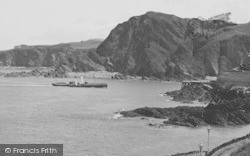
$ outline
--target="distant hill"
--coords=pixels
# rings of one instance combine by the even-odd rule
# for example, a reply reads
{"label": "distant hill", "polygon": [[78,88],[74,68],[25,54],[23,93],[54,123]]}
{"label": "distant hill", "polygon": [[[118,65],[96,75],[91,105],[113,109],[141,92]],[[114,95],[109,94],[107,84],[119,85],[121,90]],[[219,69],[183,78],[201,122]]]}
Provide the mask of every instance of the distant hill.
{"label": "distant hill", "polygon": [[0,66],[4,66],[39,67],[51,67],[59,69],[65,71],[92,71],[105,70],[105,68],[102,64],[102,58],[96,54],[96,49],[76,49],[71,46],[71,44],[57,44],[59,45],[33,46],[28,46],[21,48],[3,51],[0,51]]}
{"label": "distant hill", "polygon": [[90,40],[78,42],[72,42],[68,43],[70,44],[72,48],[77,49],[91,49],[96,48],[102,43],[103,39],[90,39]]}

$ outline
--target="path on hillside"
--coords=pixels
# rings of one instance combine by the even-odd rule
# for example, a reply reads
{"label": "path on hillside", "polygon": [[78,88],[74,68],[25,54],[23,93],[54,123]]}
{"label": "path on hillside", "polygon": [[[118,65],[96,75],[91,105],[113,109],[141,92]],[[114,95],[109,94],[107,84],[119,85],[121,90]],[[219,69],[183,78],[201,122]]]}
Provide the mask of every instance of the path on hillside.
{"label": "path on hillside", "polygon": [[247,36],[247,33],[239,31],[234,29],[233,31],[234,31],[241,34],[246,34]]}
{"label": "path on hillside", "polygon": [[[192,151],[194,152],[181,153],[173,155],[171,156],[201,156],[205,156],[205,151],[202,151],[201,155],[200,154],[200,152],[198,151]],[[170,155],[166,155],[164,156],[168,156]]]}
{"label": "path on hillside", "polygon": [[250,138],[246,138],[246,139],[238,141],[238,142],[231,144],[215,152],[212,156],[229,156],[238,150],[246,145],[250,144]]}

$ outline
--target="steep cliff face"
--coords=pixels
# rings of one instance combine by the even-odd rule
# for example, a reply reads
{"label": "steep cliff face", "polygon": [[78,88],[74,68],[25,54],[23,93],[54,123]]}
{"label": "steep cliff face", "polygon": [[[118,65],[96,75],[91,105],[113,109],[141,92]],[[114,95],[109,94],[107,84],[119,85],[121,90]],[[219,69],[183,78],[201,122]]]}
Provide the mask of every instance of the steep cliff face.
{"label": "steep cliff face", "polygon": [[95,49],[82,50],[80,49],[74,49],[68,44],[59,44],[61,45],[47,46],[29,46],[24,48],[16,49],[5,51],[0,51],[0,66],[14,66],[37,67],[52,67],[59,68],[65,71],[78,71],[101,70],[106,70],[101,64],[103,60],[95,53]]}
{"label": "steep cliff face", "polygon": [[165,79],[181,79],[202,77],[206,75],[214,76],[223,71],[231,70],[231,68],[239,66],[241,58],[247,55],[250,51],[249,47],[250,43],[250,38],[246,27],[250,24],[238,25],[221,21],[202,21],[198,19],[182,19],[173,15],[151,12],[144,14],[145,15],[130,18],[127,22],[120,24],[112,30],[110,34],[97,49],[97,53],[104,57],[108,57],[113,65],[113,70],[123,73],[134,75],[153,76]]}
{"label": "steep cliff face", "polygon": [[130,18],[128,21],[118,25],[115,29],[112,30],[110,34],[104,42],[97,48],[97,53],[105,57],[109,57],[113,65],[113,70],[134,75],[140,75],[151,76],[164,77],[169,73],[168,70],[171,72],[171,68],[168,68],[168,66],[174,66],[174,64],[169,64],[170,55],[177,49],[178,45],[183,39],[187,22],[187,20],[176,17],[177,16],[163,14],[159,13],[149,12],[144,15]]}
{"label": "steep cliff face", "polygon": [[248,47],[250,44],[250,36],[248,36],[244,34],[238,34],[238,32],[231,32],[231,34],[222,34],[222,36],[218,36],[215,38],[209,39],[206,44],[206,45],[199,49],[196,49],[196,55],[194,56],[199,62],[203,62],[203,67],[206,75],[216,76],[222,72],[229,71],[233,69],[231,68],[239,67],[241,60],[246,57],[250,51]]}

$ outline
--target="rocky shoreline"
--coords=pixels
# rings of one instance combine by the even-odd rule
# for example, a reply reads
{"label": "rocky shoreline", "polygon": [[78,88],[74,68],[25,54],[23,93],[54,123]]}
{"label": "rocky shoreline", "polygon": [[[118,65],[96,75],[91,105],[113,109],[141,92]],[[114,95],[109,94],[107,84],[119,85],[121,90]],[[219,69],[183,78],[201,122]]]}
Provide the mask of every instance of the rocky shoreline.
{"label": "rocky shoreline", "polygon": [[25,70],[23,71],[15,71],[7,73],[2,73],[1,75],[5,77],[41,77],[39,76],[47,78],[49,77],[56,78],[66,78],[70,76],[66,73],[68,72],[63,72],[59,70],[55,70],[53,69],[49,70],[45,70],[37,68],[34,69],[30,71]]}
{"label": "rocky shoreline", "polygon": [[166,125],[174,125],[191,127],[195,127],[207,124],[203,121],[202,116],[203,108],[201,107],[194,107],[182,106],[178,106],[180,107],[172,108],[150,108],[148,107],[140,108],[130,111],[124,111],[119,113],[123,115],[123,117],[150,117],[162,119],[166,119],[166,121],[163,121],[163,124]]}
{"label": "rocky shoreline", "polygon": [[[147,107],[135,109],[135,110],[119,112],[125,117],[151,117],[155,118],[166,119],[163,123],[165,125],[174,125],[192,127],[196,127],[205,125],[209,124],[210,125],[224,126],[231,125],[239,125],[250,124],[250,95],[249,88],[243,87],[234,87],[236,86],[224,87],[220,86],[217,84],[211,84],[208,86],[213,87],[208,91],[204,89],[208,95],[209,103],[206,107],[197,107],[181,106],[173,108],[151,108]],[[175,96],[179,95],[183,91],[181,89],[180,93],[175,95]],[[203,88],[203,84],[199,86]],[[197,96],[198,100],[201,96]]]}
{"label": "rocky shoreline", "polygon": [[185,103],[192,103],[195,101],[197,101],[201,103],[208,104],[211,100],[212,97],[211,96],[212,89],[214,84],[210,82],[208,83],[203,83],[200,81],[185,81],[187,82],[182,82],[182,86],[180,90],[170,91],[171,92],[166,92],[165,95],[173,97],[173,101],[175,101]]}
{"label": "rocky shoreline", "polygon": [[5,67],[9,70],[5,71],[5,68],[0,69],[0,76],[7,77],[32,77],[61,78],[79,78],[82,76],[86,78],[100,78],[116,80],[134,80],[153,81],[157,81],[161,82],[161,80],[157,78],[154,77],[138,76],[125,75],[118,72],[98,71],[78,72],[68,72],[61,69],[57,69],[46,67],[35,67],[31,68],[25,67]]}

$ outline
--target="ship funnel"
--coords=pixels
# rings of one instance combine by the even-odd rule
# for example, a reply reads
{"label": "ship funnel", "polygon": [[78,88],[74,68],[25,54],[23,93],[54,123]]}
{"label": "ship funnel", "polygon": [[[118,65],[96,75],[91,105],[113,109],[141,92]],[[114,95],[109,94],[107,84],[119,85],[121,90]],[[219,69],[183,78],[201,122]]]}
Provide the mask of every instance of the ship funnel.
{"label": "ship funnel", "polygon": [[81,76],[81,83],[83,84],[84,83],[83,76]]}

